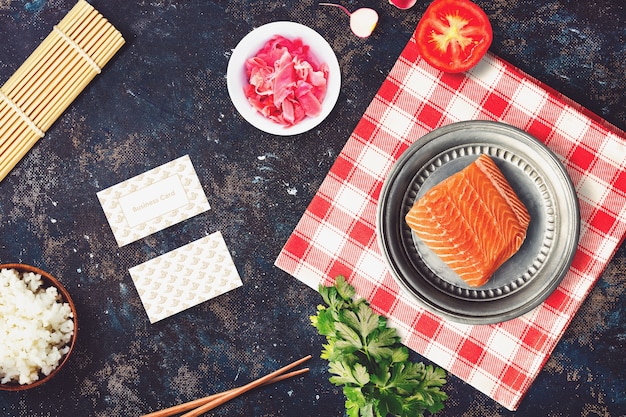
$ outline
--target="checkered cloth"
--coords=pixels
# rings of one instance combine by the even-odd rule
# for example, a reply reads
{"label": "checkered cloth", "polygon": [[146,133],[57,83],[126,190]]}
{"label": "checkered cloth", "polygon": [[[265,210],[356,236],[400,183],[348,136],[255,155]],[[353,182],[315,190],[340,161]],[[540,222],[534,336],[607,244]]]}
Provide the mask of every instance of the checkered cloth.
{"label": "checkered cloth", "polygon": [[[320,283],[329,284],[337,275],[344,275],[362,297],[368,299],[375,311],[388,317],[390,324],[398,329],[404,344],[473,386],[510,410],[515,410],[575,314],[626,235],[626,138],[624,133],[495,56],[488,54],[477,67],[465,74],[443,74],[419,58],[413,35],[355,129],[276,261],[277,266],[316,290]],[[376,208],[382,185],[390,168],[411,143],[432,130],[450,123],[471,119],[496,120],[521,128],[542,141],[558,155],[572,179],[580,202],[582,223],[580,240],[573,263],[559,287],[538,307],[521,317],[494,325],[466,325],[448,321],[422,308],[396,284],[387,267],[376,238]]]}

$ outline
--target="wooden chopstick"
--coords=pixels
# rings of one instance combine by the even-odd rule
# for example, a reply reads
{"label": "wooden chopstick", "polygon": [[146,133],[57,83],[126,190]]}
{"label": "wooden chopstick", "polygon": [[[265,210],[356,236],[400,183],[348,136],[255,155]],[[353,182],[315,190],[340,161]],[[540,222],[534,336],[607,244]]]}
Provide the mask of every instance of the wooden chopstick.
{"label": "wooden chopstick", "polygon": [[181,416],[182,417],[196,417],[223,404],[232,399],[258,386],[262,385],[273,378],[293,368],[310,359],[311,355],[310,355],[298,360],[282,368],[252,382],[234,390],[195,409]]}
{"label": "wooden chopstick", "polygon": [[[141,417],[167,417],[190,410],[203,405],[209,402],[222,397],[227,394],[238,389],[239,388],[233,388],[233,389],[201,398],[185,403],[144,415]],[[294,371],[280,375],[268,381],[264,385],[268,385],[308,372],[309,367]]]}
{"label": "wooden chopstick", "polygon": [[143,415],[142,417],[168,417],[185,411],[194,410],[180,417],[189,417],[198,416],[252,389],[262,385],[268,385],[308,372],[310,368],[306,368],[286,373],[285,372],[293,368],[310,359],[311,354],[282,368],[241,387],[235,388],[227,391],[201,398],[151,413]]}

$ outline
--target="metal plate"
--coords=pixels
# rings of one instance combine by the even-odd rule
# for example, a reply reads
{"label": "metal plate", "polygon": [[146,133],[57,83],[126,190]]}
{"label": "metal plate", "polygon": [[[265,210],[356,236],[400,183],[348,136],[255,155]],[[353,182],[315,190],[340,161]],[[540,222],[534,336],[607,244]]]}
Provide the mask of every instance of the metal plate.
{"label": "metal plate", "polygon": [[[506,124],[488,121],[468,121],[455,123],[436,129],[418,140],[404,152],[391,170],[382,188],[377,215],[378,238],[382,251],[394,277],[421,305],[441,316],[459,322],[473,324],[488,324],[509,320],[530,311],[548,297],[559,284],[568,270],[576,250],[580,229],[580,217],[578,201],[573,185],[563,165],[547,147],[525,132]],[[403,219],[418,198],[433,186],[472,163],[481,154],[487,154],[494,160],[530,213],[531,219],[525,240],[519,251],[497,270],[487,283],[480,287],[470,287],[457,275],[413,233]]]}

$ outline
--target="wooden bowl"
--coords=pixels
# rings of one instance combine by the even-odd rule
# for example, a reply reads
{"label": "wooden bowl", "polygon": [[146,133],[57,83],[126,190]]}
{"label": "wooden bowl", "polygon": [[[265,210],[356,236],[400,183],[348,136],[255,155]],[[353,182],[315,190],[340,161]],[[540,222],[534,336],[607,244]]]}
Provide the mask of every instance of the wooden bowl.
{"label": "wooden bowl", "polygon": [[40,377],[38,380],[28,384],[20,384],[17,382],[0,383],[0,391],[20,391],[34,388],[41,385],[50,380],[60,371],[67,362],[76,344],[78,327],[76,307],[70,295],[63,285],[54,277],[48,273],[33,266],[22,264],[13,263],[11,264],[0,264],[0,269],[12,269],[17,271],[21,274],[29,272],[35,273],[41,276],[43,283],[43,287],[48,287],[52,286],[57,288],[58,293],[61,297],[62,301],[69,304],[71,311],[73,315],[74,329],[72,337],[68,345],[69,349],[67,353],[61,358],[59,363],[55,369],[47,376],[40,373]]}

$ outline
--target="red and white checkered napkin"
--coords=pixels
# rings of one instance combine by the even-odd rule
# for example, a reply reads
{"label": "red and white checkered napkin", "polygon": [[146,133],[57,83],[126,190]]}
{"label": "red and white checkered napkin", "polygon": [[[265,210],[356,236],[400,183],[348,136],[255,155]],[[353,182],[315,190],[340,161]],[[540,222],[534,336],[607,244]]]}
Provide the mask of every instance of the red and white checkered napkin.
{"label": "red and white checkered napkin", "polygon": [[[626,233],[626,135],[494,55],[487,55],[477,67],[465,74],[444,74],[434,69],[419,58],[413,37],[409,42],[362,118],[276,261],[276,265],[313,288],[342,274],[354,285],[359,295],[368,299],[375,310],[386,316],[403,337],[403,343],[473,386],[510,410],[515,410],[574,315],[620,244]],[[481,119],[501,121],[525,130],[544,142],[561,158],[574,182],[580,203],[582,221],[580,242],[573,264],[561,284],[544,303],[522,317],[494,325],[465,325],[448,321],[422,308],[400,289],[390,274],[377,242],[375,223],[377,201],[386,175],[396,160],[411,143],[436,128],[454,122],[471,119]]]}

